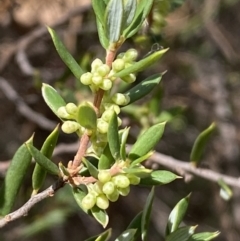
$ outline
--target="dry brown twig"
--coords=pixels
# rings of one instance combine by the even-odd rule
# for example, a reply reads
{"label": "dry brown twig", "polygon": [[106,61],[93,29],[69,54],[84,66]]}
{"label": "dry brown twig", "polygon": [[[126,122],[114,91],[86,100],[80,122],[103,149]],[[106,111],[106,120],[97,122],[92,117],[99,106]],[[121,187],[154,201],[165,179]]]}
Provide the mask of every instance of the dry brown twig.
{"label": "dry brown twig", "polygon": [[[157,163],[182,176],[185,176],[191,174],[216,183],[221,179],[230,186],[240,188],[240,178],[237,178],[215,172],[211,170],[201,168],[197,168],[193,166],[189,163],[181,161],[169,156],[155,152],[149,161],[151,162]],[[8,224],[8,223],[24,216],[28,213],[31,208],[39,202],[51,196],[53,196],[56,191],[63,187],[64,183],[61,179],[57,182],[45,190],[38,194],[30,198],[28,202],[24,204],[21,208],[5,216],[4,218],[0,219],[0,228]],[[67,145],[67,144],[64,145],[62,144],[56,147],[54,154],[57,155],[70,152],[76,152],[80,143],[78,142]]]}
{"label": "dry brown twig", "polygon": [[42,115],[32,110],[23,100],[8,82],[7,80],[1,77],[0,78],[0,88],[7,98],[15,104],[18,112],[29,120],[30,120],[37,124],[44,129],[51,130],[56,127],[57,123],[48,119]]}
{"label": "dry brown twig", "polygon": [[45,190],[38,194],[33,196],[21,207],[15,211],[5,216],[4,218],[0,219],[0,228],[4,227],[6,225],[10,222],[27,215],[30,209],[35,205],[41,201],[45,199],[54,195],[57,190],[64,186],[64,182],[60,179],[58,181]]}

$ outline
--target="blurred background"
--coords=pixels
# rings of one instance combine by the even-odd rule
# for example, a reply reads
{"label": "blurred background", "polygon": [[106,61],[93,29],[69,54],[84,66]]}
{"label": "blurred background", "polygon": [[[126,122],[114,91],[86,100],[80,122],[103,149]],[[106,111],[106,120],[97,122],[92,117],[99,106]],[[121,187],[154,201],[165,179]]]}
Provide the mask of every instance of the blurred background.
{"label": "blurred background", "polygon": [[[127,108],[122,111],[123,124],[131,127],[129,142],[133,143],[142,128],[146,128],[158,121],[169,120],[163,137],[156,149],[157,151],[187,162],[194,142],[199,133],[209,126],[212,122],[216,122],[218,128],[212,137],[205,151],[201,167],[208,168],[217,172],[236,177],[240,175],[239,149],[240,135],[240,74],[239,70],[240,58],[240,0],[156,0],[150,16],[138,36],[128,40],[119,52],[124,51],[129,48],[136,48],[139,52],[139,59],[157,47],[170,48],[162,60],[138,76],[139,81],[152,74],[167,71],[160,85],[143,102],[137,103],[133,111]],[[44,102],[41,93],[41,82],[53,85],[67,101],[79,102],[84,99],[93,100],[90,92],[79,83],[65,66],[55,50],[45,25],[49,25],[55,29],[69,50],[83,68],[87,71],[92,60],[97,57],[104,59],[105,53],[99,42],[90,0],[47,1],[43,0],[1,0],[0,5],[0,156],[0,182],[2,182],[10,161],[17,148],[35,132],[34,145],[40,148],[45,139],[58,122]],[[177,180],[168,185],[157,187],[154,201],[148,241],[163,240],[168,215],[176,203],[191,192],[190,204],[185,220],[186,225],[198,225],[198,231],[207,231],[211,232],[219,230],[222,234],[215,240],[222,241],[233,241],[240,240],[240,189],[233,188],[233,198],[228,202],[219,197],[219,185],[196,177],[191,182],[185,183],[183,179]],[[83,240],[104,230],[93,219],[80,211],[72,196],[70,188],[67,186],[57,192],[54,197],[45,200],[35,206],[27,216],[13,222],[1,229],[0,240],[5,241],[53,240],[64,241]],[[121,198],[109,208],[110,223],[108,227],[113,227],[113,239],[123,231],[138,212],[142,210],[150,189],[143,187],[134,187],[128,197]],[[60,161],[66,163],[73,158],[78,137],[61,133],[58,147],[53,159],[56,163]],[[32,165],[18,196],[15,209],[27,201],[31,194],[31,175],[34,165]],[[46,179],[44,187],[50,186],[55,180],[51,176]],[[145,164],[156,169],[166,169],[153,162]]]}

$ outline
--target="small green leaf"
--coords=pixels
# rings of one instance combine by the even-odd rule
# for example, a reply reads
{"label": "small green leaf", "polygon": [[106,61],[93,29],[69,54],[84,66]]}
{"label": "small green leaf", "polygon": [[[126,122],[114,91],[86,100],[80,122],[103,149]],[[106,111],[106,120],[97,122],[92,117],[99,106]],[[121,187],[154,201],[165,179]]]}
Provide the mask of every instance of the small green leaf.
{"label": "small green leaf", "polygon": [[128,229],[124,231],[120,236],[115,239],[115,241],[132,241],[136,232],[136,229]]}
{"label": "small green leaf", "polygon": [[94,11],[96,16],[102,25],[103,23],[104,25],[104,16],[106,7],[106,3],[105,5],[104,1],[94,0],[92,0],[92,7]]}
{"label": "small green leaf", "polygon": [[208,241],[212,240],[217,237],[220,233],[221,232],[203,232],[201,233],[193,234],[192,237],[189,238],[188,241]]}
{"label": "small green leaf", "polygon": [[127,0],[125,1],[124,2],[123,16],[122,21],[123,19],[122,26],[122,30],[126,29],[132,22],[134,18],[136,12],[137,6],[137,0]]}
{"label": "small green leaf", "polygon": [[58,53],[62,60],[67,66],[78,80],[80,80],[81,75],[85,72],[82,69],[73,57],[68,51],[64,45],[61,41],[59,37],[54,30],[49,27],[48,26],[48,30],[51,36],[56,49]]}
{"label": "small green leaf", "polygon": [[188,241],[189,238],[193,235],[196,228],[196,226],[189,227],[185,226],[187,227],[183,227],[178,229],[169,235],[167,236],[166,241]]}
{"label": "small green leaf", "polygon": [[152,187],[151,191],[148,197],[145,205],[143,211],[141,223],[141,235],[142,241],[146,241],[147,239],[147,235],[148,227],[150,219],[150,216],[153,202],[154,194],[154,187]]}
{"label": "small green leaf", "polygon": [[154,147],[159,141],[163,134],[165,125],[165,121],[164,123],[161,123],[154,125],[147,130],[139,137],[138,138],[136,142],[133,146],[129,154],[129,159],[133,161],[142,156],[145,155],[154,148]]}
{"label": "small green leaf", "polygon": [[[41,149],[41,153],[47,157],[47,158],[51,158],[52,156],[52,154],[57,142],[59,134],[59,124],[47,138],[44,143]],[[33,173],[32,178],[33,194],[36,194],[40,188],[41,188],[46,176],[46,170],[43,168],[37,163],[36,164]]]}
{"label": "small green leaf", "polygon": [[103,1],[96,0],[92,0],[92,6],[96,16],[96,20],[97,26],[98,31],[99,39],[102,45],[105,49],[107,49],[109,45],[109,42],[106,36],[104,24],[104,18],[106,6],[106,3]]}
{"label": "small green leaf", "polygon": [[120,147],[120,155],[122,160],[126,160],[126,144],[130,128],[125,128],[122,133],[120,137],[121,142]]}
{"label": "small green leaf", "polygon": [[31,144],[29,143],[27,143],[25,144],[28,150],[37,163],[43,168],[50,173],[54,175],[59,175],[59,170],[56,164],[54,163],[45,156],[36,148]]}
{"label": "small green leaf", "polygon": [[123,1],[121,0],[110,0],[107,6],[105,14],[105,20],[106,34],[110,42],[110,43],[114,43],[118,41],[120,37],[121,31],[122,22],[123,14]]}
{"label": "small green leaf", "polygon": [[109,147],[109,144],[107,144],[101,156],[100,157],[98,165],[98,169],[101,170],[109,169],[112,165],[113,163],[114,165],[115,160],[112,155]]}
{"label": "small green leaf", "polygon": [[100,21],[101,20],[96,19],[98,33],[99,39],[101,44],[104,49],[108,49],[109,45],[109,41],[107,37],[106,38],[106,34],[103,26]]}
{"label": "small green leaf", "polygon": [[135,63],[131,66],[122,70],[113,75],[116,77],[117,77],[121,78],[126,76],[132,73],[136,73],[144,70],[159,60],[168,50],[168,48],[166,49],[164,49],[157,51],[143,59]]}
{"label": "small green leaf", "polygon": [[98,176],[98,169],[90,162],[85,158],[83,156],[82,160],[83,162],[86,166],[91,176],[93,176],[95,178],[99,177]]}
{"label": "small green leaf", "polygon": [[[0,190],[0,215],[5,215],[7,214],[11,211],[15,201],[17,194],[26,175],[27,171],[32,159],[32,157],[28,151],[28,150],[24,143],[22,146],[20,146],[14,155],[11,161],[11,163],[6,174],[5,178]],[[28,143],[32,143],[32,136],[28,141]]]}
{"label": "small green leaf", "polygon": [[57,114],[57,110],[61,107],[66,105],[65,101],[63,99],[53,87],[47,84],[44,84],[43,82],[42,89],[42,95],[46,103],[53,112],[58,116]]}
{"label": "small green leaf", "polygon": [[113,230],[109,229],[104,232],[98,235],[96,235],[85,240],[86,241],[108,241],[110,239],[112,231]]}
{"label": "small green leaf", "polygon": [[133,174],[141,178],[145,178],[149,176],[152,171],[152,169],[148,169],[143,167],[134,167],[132,168],[124,168],[123,170],[124,172],[129,174]]}
{"label": "small green leaf", "polygon": [[124,93],[130,97],[130,101],[128,104],[128,105],[142,98],[151,92],[160,82],[162,78],[162,74],[156,74],[147,78],[135,86],[131,89]]}
{"label": "small green leaf", "polygon": [[171,212],[169,216],[167,225],[166,230],[166,235],[168,235],[171,233],[172,233],[177,230],[185,215],[188,207],[190,195],[187,196],[179,201],[176,205]]}
{"label": "small green leaf", "polygon": [[151,155],[152,157],[153,151],[151,151],[146,154],[136,159],[131,163],[130,167],[134,167],[135,165],[139,164],[144,161],[147,160]]}
{"label": "small green leaf", "polygon": [[124,30],[123,35],[125,38],[129,38],[135,34],[141,27],[144,21],[147,17],[153,5],[154,0],[140,0],[142,1],[138,1],[137,7],[134,18],[133,19],[131,22],[131,24]]}
{"label": "small green leaf", "polygon": [[218,182],[219,186],[221,187],[220,191],[220,195],[225,201],[229,201],[232,197],[233,193],[230,187],[221,179]]}
{"label": "small green leaf", "polygon": [[137,214],[128,226],[127,229],[135,229],[136,231],[136,232],[133,239],[131,240],[133,241],[138,240],[138,238],[141,234],[141,224],[142,216],[143,212],[141,210],[141,212]]}
{"label": "small green leaf", "polygon": [[146,177],[147,178],[142,178],[140,184],[143,185],[151,185],[149,186],[158,185],[163,185],[171,182],[180,177],[171,172],[163,170],[158,170],[150,173],[150,176]]}
{"label": "small green leaf", "polygon": [[118,130],[118,125],[117,116],[115,112],[114,112],[110,120],[109,125],[108,134],[107,132],[109,146],[111,153],[114,159],[119,159],[120,157],[120,144]]}
{"label": "small green leaf", "polygon": [[207,143],[212,133],[216,128],[216,127],[215,123],[212,123],[209,127],[202,132],[200,134],[195,141],[191,152],[190,159],[191,163],[195,166],[197,166],[198,165],[204,150]]}
{"label": "small green leaf", "polygon": [[95,111],[92,106],[91,106],[87,104],[83,104],[79,106],[77,116],[77,120],[79,124],[87,129],[93,130],[96,129],[97,125],[97,116]]}
{"label": "small green leaf", "polygon": [[101,209],[96,206],[94,206],[91,210],[93,216],[103,227],[104,228],[106,227],[109,221],[109,218],[106,212],[106,211]]}

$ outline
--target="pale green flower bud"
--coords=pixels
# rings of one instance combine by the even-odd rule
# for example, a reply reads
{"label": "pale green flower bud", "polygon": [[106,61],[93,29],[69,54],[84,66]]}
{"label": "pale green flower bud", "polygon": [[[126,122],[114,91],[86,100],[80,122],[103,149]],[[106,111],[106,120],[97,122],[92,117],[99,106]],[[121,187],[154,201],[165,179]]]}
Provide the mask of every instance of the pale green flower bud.
{"label": "pale green flower bud", "polygon": [[110,67],[108,65],[104,64],[97,69],[97,73],[101,76],[104,77],[109,74],[110,70]]}
{"label": "pale green flower bud", "polygon": [[130,182],[128,178],[126,178],[128,177],[122,174],[120,174],[118,175],[113,177],[112,180],[115,185],[120,188],[125,188],[129,186],[130,184]]}
{"label": "pale green flower bud", "polygon": [[114,110],[117,115],[120,113],[120,107],[118,105],[111,103],[104,103],[104,106],[105,110],[112,109],[110,110]]}
{"label": "pale green flower bud", "polygon": [[97,120],[97,128],[100,133],[104,134],[108,132],[108,130],[109,124],[105,121],[100,118],[100,119]]}
{"label": "pale green flower bud", "polygon": [[138,185],[139,184],[141,179],[139,179],[141,178],[137,176],[132,174],[127,174],[127,176],[130,182],[130,184],[134,185]]}
{"label": "pale green flower bud", "polygon": [[99,195],[96,200],[96,204],[100,209],[104,209],[104,210],[108,208],[109,206],[109,201],[106,196],[102,194],[103,195]]}
{"label": "pale green flower bud", "polygon": [[130,190],[130,186],[129,186],[125,188],[118,188],[118,191],[121,196],[127,196],[129,194]]}
{"label": "pale green flower bud", "polygon": [[130,49],[125,53],[124,58],[127,62],[130,62],[135,61],[138,55],[138,53],[136,49]]}
{"label": "pale green flower bud", "polygon": [[107,182],[103,185],[102,190],[104,194],[108,194],[109,195],[113,193],[115,189],[115,186],[113,182],[109,181]]}
{"label": "pale green flower bud", "polygon": [[111,174],[109,170],[99,170],[98,176],[98,180],[102,183],[105,183],[111,180]]}
{"label": "pale green flower bud", "polygon": [[114,71],[118,72],[124,69],[125,65],[125,61],[122,59],[117,59],[112,63],[112,67]]}
{"label": "pale green flower bud", "polygon": [[80,78],[81,83],[85,85],[90,85],[92,82],[92,77],[93,77],[92,73],[88,72],[86,73],[84,73]]}
{"label": "pale green flower bud", "polygon": [[95,183],[94,182],[93,189],[98,195],[104,193],[102,191],[103,185],[104,184],[99,181]]}
{"label": "pale green flower bud", "polygon": [[57,116],[61,118],[66,119],[70,118],[70,116],[68,112],[67,111],[65,106],[61,106],[57,111]]}
{"label": "pale green flower bud", "polygon": [[78,107],[73,103],[68,103],[65,108],[66,108],[66,111],[71,115],[73,115],[77,113]]}
{"label": "pale green flower bud", "polygon": [[93,208],[96,203],[96,196],[94,194],[90,193],[88,193],[82,200],[82,206],[84,209],[88,209],[86,210]]}
{"label": "pale green flower bud", "polygon": [[98,58],[94,60],[91,65],[91,71],[92,73],[97,71],[98,68],[103,65],[103,62],[99,59]]}
{"label": "pale green flower bud", "polygon": [[110,120],[114,112],[113,108],[109,109],[103,112],[102,117],[101,118],[105,121],[109,123]]}
{"label": "pale green flower bud", "polygon": [[92,78],[92,83],[98,86],[102,84],[103,80],[103,77],[97,74],[94,74]]}
{"label": "pale green flower bud", "polygon": [[104,79],[103,79],[102,83],[99,85],[101,89],[105,90],[106,91],[111,89],[112,87],[112,81],[110,79],[106,78]]}
{"label": "pale green flower bud", "polygon": [[130,74],[121,78],[124,82],[129,83],[133,83],[136,79],[136,78],[135,74]]}
{"label": "pale green flower bud", "polygon": [[130,101],[130,99],[128,95],[126,95],[119,93],[115,93],[112,98],[112,101],[116,104],[122,106],[127,105]]}
{"label": "pale green flower bud", "polygon": [[75,132],[81,127],[80,124],[74,121],[66,121],[62,124],[61,128],[64,133],[70,134]]}
{"label": "pale green flower bud", "polygon": [[117,189],[115,188],[114,192],[110,194],[108,194],[106,195],[108,199],[112,202],[116,202],[117,201],[119,197],[119,193]]}

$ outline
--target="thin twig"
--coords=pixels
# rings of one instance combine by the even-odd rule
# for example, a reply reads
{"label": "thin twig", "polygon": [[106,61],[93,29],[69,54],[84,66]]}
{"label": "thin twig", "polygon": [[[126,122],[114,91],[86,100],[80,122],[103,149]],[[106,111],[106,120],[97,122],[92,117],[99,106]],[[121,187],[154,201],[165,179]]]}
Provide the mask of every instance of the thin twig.
{"label": "thin twig", "polygon": [[0,228],[4,227],[6,225],[10,222],[27,215],[31,208],[36,204],[45,199],[54,195],[56,191],[63,187],[64,185],[64,183],[60,178],[57,182],[45,190],[38,194],[31,197],[22,207],[15,211],[5,216],[4,218],[0,219]]}
{"label": "thin twig", "polygon": [[81,140],[80,143],[79,148],[74,158],[72,166],[72,169],[75,169],[80,166],[82,159],[84,156],[86,152],[90,138],[87,134],[88,133],[84,133],[82,137],[81,136]]}
{"label": "thin twig", "polygon": [[[181,161],[170,156],[155,152],[152,157],[151,155],[150,161],[157,163],[167,168],[172,171],[177,173],[182,176],[185,176],[190,173],[192,174],[216,183],[221,179],[227,184],[231,186],[240,188],[240,178],[234,177],[232,177],[228,175],[221,174],[212,170],[201,168],[197,168],[191,165],[190,163]],[[54,154],[54,155],[58,155],[71,152],[75,152],[77,149],[77,143],[74,143],[70,144],[65,144],[64,146],[60,145],[56,147]],[[128,146],[128,152],[132,146]]]}
{"label": "thin twig", "polygon": [[197,168],[190,164],[191,163],[181,161],[169,156],[162,154],[158,153],[154,153],[152,157],[151,156],[151,161],[152,161],[170,169],[170,170],[179,174],[182,176],[184,176],[190,173],[194,175],[213,182],[217,182],[222,179],[227,185],[240,188],[240,178],[237,178],[222,174],[213,171],[208,169],[201,168]]}
{"label": "thin twig", "polygon": [[8,82],[8,81],[1,77],[0,78],[0,88],[7,98],[15,104],[17,108],[16,108],[19,113],[25,117],[29,120],[30,120],[37,124],[42,128],[47,130],[51,130],[56,127],[57,123],[54,122],[48,119],[42,115],[32,110],[23,100],[17,93],[13,88]]}

